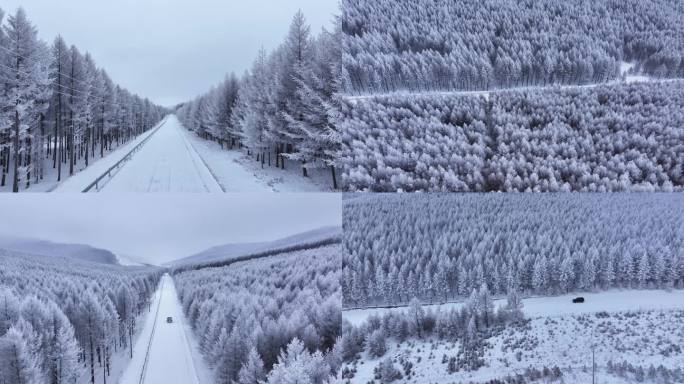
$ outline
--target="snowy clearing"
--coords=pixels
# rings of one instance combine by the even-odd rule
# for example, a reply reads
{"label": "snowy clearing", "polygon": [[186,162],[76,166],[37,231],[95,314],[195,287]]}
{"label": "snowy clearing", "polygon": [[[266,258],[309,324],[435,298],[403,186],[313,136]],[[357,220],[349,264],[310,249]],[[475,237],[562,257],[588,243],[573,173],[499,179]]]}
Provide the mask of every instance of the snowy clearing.
{"label": "snowy clearing", "polygon": [[126,164],[114,178],[102,188],[102,192],[188,192],[192,193],[209,192],[222,192],[221,188],[203,162],[187,141],[182,128],[176,117],[172,115],[167,117],[166,124],[160,128],[142,149],[130,162]]}
{"label": "snowy clearing", "polygon": [[[684,309],[684,290],[665,291],[661,290],[611,290],[611,291],[591,293],[576,293],[552,297],[535,297],[523,299],[524,306],[523,311],[526,317],[530,318],[543,317],[558,317],[572,315],[589,314],[603,311],[612,312]],[[356,326],[363,324],[372,314],[382,316],[385,312],[398,311],[405,311],[407,307],[399,307],[395,308],[376,308],[347,310],[343,312],[343,318]],[[465,304],[457,301],[456,303],[429,305],[423,307],[426,309],[447,311],[453,309],[458,309]],[[586,298],[585,304],[573,304],[572,300],[579,296]],[[495,300],[495,307],[506,305],[506,298]]]}
{"label": "snowy clearing", "polygon": [[[553,297],[524,299],[524,311],[526,320],[520,323],[513,323],[494,331],[486,340],[482,358],[485,365],[472,371],[458,370],[450,371],[449,360],[459,357],[463,347],[460,340],[441,339],[434,335],[400,342],[392,338],[387,339],[387,353],[379,358],[370,356],[368,351],[362,352],[359,360],[348,363],[343,371],[350,383],[367,383],[375,377],[376,367],[389,356],[403,375],[403,382],[422,383],[487,382],[491,380],[503,380],[506,376],[529,375],[528,367],[540,370],[558,368],[562,374],[562,382],[576,384],[591,382],[592,348],[594,352],[597,370],[597,383],[613,383],[634,382],[628,379],[642,375],[640,382],[658,383],[663,375],[682,375],[677,369],[684,366],[684,356],[681,349],[684,344],[684,291],[630,290],[599,293],[585,293]],[[381,313],[376,310],[369,310],[365,317],[362,311],[345,311],[342,317],[358,326],[372,313]],[[433,309],[459,309],[459,303],[427,307]],[[586,304],[572,304],[572,299],[578,296],[586,298]],[[618,363],[626,363],[629,368],[625,369],[611,367]],[[543,382],[561,382],[547,377]],[[630,368],[639,373],[629,373]],[[504,304],[499,300],[496,305]]]}
{"label": "snowy clearing", "polygon": [[[460,343],[433,339],[407,341],[400,344],[392,340],[388,342],[388,352],[382,359],[371,358],[364,352],[361,360],[347,366],[357,371],[350,383],[367,383],[373,379],[375,367],[388,356],[392,357],[397,368],[411,362],[411,379],[397,382],[426,383],[484,382],[524,373],[530,367],[538,369],[557,367],[562,371],[563,381],[547,379],[539,382],[563,382],[567,384],[583,384],[591,382],[591,357],[592,343],[596,344],[595,353],[597,372],[597,384],[635,382],[621,379],[608,372],[609,361],[615,363],[624,361],[647,370],[660,365],[671,370],[684,366],[684,357],[678,351],[684,340],[684,311],[654,312],[593,315],[573,315],[560,318],[538,318],[522,325],[508,327],[487,341],[487,347],[484,356],[485,365],[474,371],[458,371],[449,374],[447,360],[457,355],[461,347]],[[653,383],[658,381],[645,379],[641,381]]]}
{"label": "snowy clearing", "polygon": [[[208,383],[209,372],[196,348],[196,344],[192,343],[190,330],[187,328],[174,283],[168,274],[163,276],[159,291],[155,294],[154,309],[147,318],[142,332],[135,345],[133,359],[119,382],[121,384],[151,384],[176,383],[193,384]],[[173,323],[166,323],[167,317],[172,317]]]}

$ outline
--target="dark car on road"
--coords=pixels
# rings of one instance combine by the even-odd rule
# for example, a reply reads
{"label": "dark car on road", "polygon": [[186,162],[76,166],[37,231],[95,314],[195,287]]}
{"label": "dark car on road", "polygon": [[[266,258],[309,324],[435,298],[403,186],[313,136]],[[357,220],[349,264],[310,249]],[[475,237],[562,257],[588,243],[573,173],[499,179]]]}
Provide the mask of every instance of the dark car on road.
{"label": "dark car on road", "polygon": [[583,303],[585,302],[585,298],[583,297],[578,297],[573,300],[573,303],[577,304],[579,303]]}
{"label": "dark car on road", "polygon": [[166,322],[169,323],[173,323],[173,318],[171,317],[167,317]]}

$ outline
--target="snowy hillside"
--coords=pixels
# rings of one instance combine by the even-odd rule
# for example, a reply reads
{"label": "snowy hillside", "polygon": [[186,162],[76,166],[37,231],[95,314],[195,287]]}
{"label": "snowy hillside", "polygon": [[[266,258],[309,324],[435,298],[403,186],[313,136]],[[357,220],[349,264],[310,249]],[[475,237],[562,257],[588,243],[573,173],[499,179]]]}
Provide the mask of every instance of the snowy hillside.
{"label": "snowy hillside", "polygon": [[174,267],[183,267],[193,265],[199,265],[216,262],[227,261],[233,259],[247,257],[253,255],[268,253],[279,252],[292,248],[305,248],[331,242],[339,242],[342,235],[342,231],[340,227],[325,227],[309,231],[269,242],[228,244],[211,248],[192,256],[169,263],[167,266]]}
{"label": "snowy hillside", "polygon": [[116,265],[89,262],[62,256],[42,256],[0,249],[0,300],[2,311],[0,318],[0,383],[45,383],[57,371],[65,382],[80,384],[116,382],[128,362],[129,351],[140,330],[140,321],[147,312],[153,294],[161,276],[160,270],[155,268],[128,268]]}
{"label": "snowy hillside", "polygon": [[340,375],[345,383],[550,383],[583,384],[589,382],[612,384],[629,382],[684,383],[684,331],[684,260],[681,253],[684,242],[684,202],[679,194],[371,194],[343,200],[344,247],[342,281],[344,312],[342,353],[345,364]]}
{"label": "snowy hillside", "polygon": [[644,73],[655,77],[684,78],[684,42],[681,18],[684,11],[679,0],[605,0],[588,2],[499,0],[490,3],[476,0],[418,2],[410,0],[344,0],[342,4],[342,28],[344,33],[343,66],[343,82],[349,94],[382,93],[403,90],[414,92],[437,90],[486,90],[527,86],[602,83],[619,77],[621,61],[635,62],[633,74]]}
{"label": "snowy hillside", "polygon": [[425,302],[438,303],[466,298],[484,283],[494,295],[505,295],[512,287],[527,295],[556,295],[568,292],[612,289],[684,287],[684,194],[376,194],[345,201],[343,219],[345,252],[343,260],[344,273],[342,282],[345,307],[405,304],[415,296]]}
{"label": "snowy hillside", "polygon": [[32,239],[28,239],[0,236],[0,249],[45,256],[64,257],[71,259],[104,264],[119,264],[119,260],[117,256],[110,251],[93,247],[88,245],[55,243],[54,242]]}
{"label": "snowy hillside", "polygon": [[555,313],[556,300],[550,300],[543,309],[538,305],[532,314],[523,308],[527,320],[495,330],[484,338],[484,346],[481,357],[483,365],[474,370],[456,369],[462,342],[439,337],[436,333],[405,341],[391,337],[387,338],[386,352],[380,357],[362,351],[360,358],[342,368],[348,383],[367,383],[382,376],[381,370],[375,370],[389,358],[397,371],[401,371],[402,379],[396,382],[419,383],[488,383],[492,380],[508,383],[535,382],[577,384],[592,382],[592,350],[594,354],[596,383],[621,383],[642,382],[651,383],[684,382],[684,354],[682,348],[684,341],[684,300],[680,291],[668,297],[656,293],[653,300],[670,309],[640,310],[638,305],[630,306],[631,298],[628,294],[622,295],[621,310],[600,310],[601,302],[609,308],[615,308],[614,297],[595,295],[589,301],[597,301],[598,305],[582,314],[543,315]]}
{"label": "snowy hillside", "polygon": [[295,383],[325,383],[332,379],[341,364],[338,339],[341,333],[340,244],[333,244],[310,249],[287,252],[252,260],[242,261],[223,267],[201,269],[175,273],[174,277],[184,312],[199,344],[199,349],[213,373],[215,383],[235,382],[272,384]]}

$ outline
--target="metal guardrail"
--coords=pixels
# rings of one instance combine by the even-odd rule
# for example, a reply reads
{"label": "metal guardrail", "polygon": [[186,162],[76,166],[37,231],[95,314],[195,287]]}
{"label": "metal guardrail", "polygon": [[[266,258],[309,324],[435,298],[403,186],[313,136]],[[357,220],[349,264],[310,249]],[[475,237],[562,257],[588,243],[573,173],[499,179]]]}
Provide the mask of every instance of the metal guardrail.
{"label": "metal guardrail", "polygon": [[112,172],[120,168],[123,164],[131,159],[133,155],[139,151],[161,127],[163,127],[167,121],[166,119],[157,127],[153,129],[155,130],[151,133],[142,141],[137,145],[120,160],[116,164],[111,167],[104,173],[100,176],[92,183],[81,192],[84,193],[88,193],[94,190],[99,192],[100,184],[104,179],[108,179],[112,177]]}
{"label": "metal guardrail", "polygon": [[161,304],[161,296],[163,295],[163,291],[165,280],[161,280],[161,285],[159,291],[160,292],[159,296],[159,300],[155,315],[155,319],[147,348],[145,357],[140,377],[139,384],[143,384],[145,380],[149,359],[152,343],[155,334],[157,322],[158,322],[158,317]]}

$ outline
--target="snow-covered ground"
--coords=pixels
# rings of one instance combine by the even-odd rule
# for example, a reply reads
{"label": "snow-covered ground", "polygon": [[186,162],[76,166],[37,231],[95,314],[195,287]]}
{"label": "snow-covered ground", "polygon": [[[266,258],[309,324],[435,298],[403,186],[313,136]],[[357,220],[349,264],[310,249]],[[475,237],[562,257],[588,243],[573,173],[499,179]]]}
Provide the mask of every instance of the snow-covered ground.
{"label": "snow-covered ground", "polygon": [[[86,167],[84,159],[79,159],[75,165],[74,176],[68,177],[68,165],[62,165],[62,181],[57,183],[57,171],[52,166],[52,159],[45,160],[45,172],[43,181],[34,184],[32,179],[32,183],[28,189],[24,189],[23,184],[21,191],[28,192],[39,192],[80,193],[91,183],[125,156],[136,146],[150,135],[154,133],[155,129],[151,129],[126,143],[117,147],[110,152],[105,152],[105,156],[99,159],[99,149],[94,158],[90,159],[88,168]],[[0,187],[0,192],[11,192],[11,173],[8,177],[7,185]]]}
{"label": "snow-covered ground", "polygon": [[148,131],[126,144],[118,148],[110,154],[86,168],[80,172],[62,182],[50,191],[58,193],[79,193],[85,190],[93,182],[121,160],[133,149],[149,137],[154,134],[166,124],[167,119],[163,119],[157,127]]}
{"label": "snow-covered ground", "polygon": [[582,85],[562,85],[532,86],[508,88],[496,89],[489,91],[427,91],[423,92],[401,91],[387,93],[383,93],[355,95],[347,95],[345,98],[350,101],[355,102],[373,99],[378,97],[397,96],[459,96],[481,96],[488,100],[491,94],[518,91],[540,90],[551,89],[573,89],[592,88],[607,85],[613,85],[625,83],[654,82],[667,82],[680,81],[684,79],[658,79],[643,75],[634,74],[630,72],[635,66],[633,63],[622,62],[620,67],[621,69],[621,75],[625,76],[625,79],[617,79],[603,83],[588,84]]}
{"label": "snow-covered ground", "polygon": [[212,192],[223,192],[220,186],[186,139],[182,127],[174,114],[167,117],[166,122],[143,147],[100,191],[105,193],[114,192],[187,192],[191,193]]}
{"label": "snow-covered ground", "polygon": [[[614,291],[581,295],[586,298],[586,304],[573,304],[569,301],[577,295],[524,299],[524,313],[529,321],[522,325],[510,326],[488,339],[484,355],[485,366],[473,372],[448,372],[447,359],[457,356],[460,347],[459,343],[432,338],[421,340],[410,340],[400,343],[391,339],[387,341],[388,353],[382,358],[371,358],[364,352],[359,361],[346,367],[356,371],[350,383],[366,383],[373,379],[375,367],[389,355],[399,369],[406,363],[412,363],[411,378],[398,382],[427,383],[483,382],[523,373],[530,367],[538,369],[558,367],[563,372],[563,383],[591,383],[591,357],[593,344],[597,369],[597,383],[606,384],[633,382],[608,373],[608,361],[615,363],[626,361],[647,371],[651,365],[673,370],[684,366],[684,354],[681,349],[684,344],[684,291],[645,291]],[[344,318],[357,325],[364,320],[359,311],[344,312]],[[644,382],[656,382],[647,378]],[[456,303],[446,307],[457,307]],[[366,312],[376,313],[377,309]]]}
{"label": "snow-covered ground", "polygon": [[[189,384],[212,383],[210,373],[197,349],[197,343],[192,338],[191,330],[186,324],[184,316],[172,278],[167,274],[163,276],[159,291],[156,293],[152,311],[146,320],[143,330],[134,347],[133,358],[120,379],[119,384],[155,384],[178,383]],[[167,323],[167,317],[173,317],[173,323]]]}
{"label": "snow-covered ground", "polygon": [[310,170],[310,178],[304,178],[298,165],[293,163],[287,164],[285,171],[271,167],[262,168],[258,163],[246,155],[243,151],[221,149],[219,143],[203,140],[184,128],[175,115],[169,115],[159,129],[146,133],[80,173],[60,184],[54,191],[59,192],[81,192],[149,135],[149,140],[108,179],[103,181],[99,191],[105,193],[133,192],[206,193],[235,192],[299,192],[332,190],[329,170]]}
{"label": "snow-covered ground", "polygon": [[[576,293],[558,296],[534,297],[523,299],[524,306],[523,311],[526,317],[530,318],[539,317],[558,317],[570,315],[588,314],[603,311],[611,312],[657,310],[684,309],[684,290],[665,291],[661,290],[610,290],[610,291],[586,293]],[[395,308],[381,308],[359,309],[343,311],[343,318],[355,325],[359,325],[372,315],[380,315],[389,311],[406,311],[405,306]],[[463,302],[431,305],[424,306],[425,309],[446,311],[452,309],[458,309],[465,304]],[[572,300],[579,296],[586,298],[585,304],[573,304]],[[506,305],[506,299],[499,299],[495,301],[496,307]]]}
{"label": "snow-covered ground", "polygon": [[286,160],[285,170],[266,165],[262,168],[260,163],[253,158],[247,155],[246,151],[237,149],[229,150],[221,147],[218,143],[202,139],[190,131],[185,130],[192,145],[198,152],[212,171],[226,192],[243,192],[262,191],[285,192],[305,192],[332,191],[332,178],[330,169],[308,169],[309,177],[303,177],[300,164]]}

